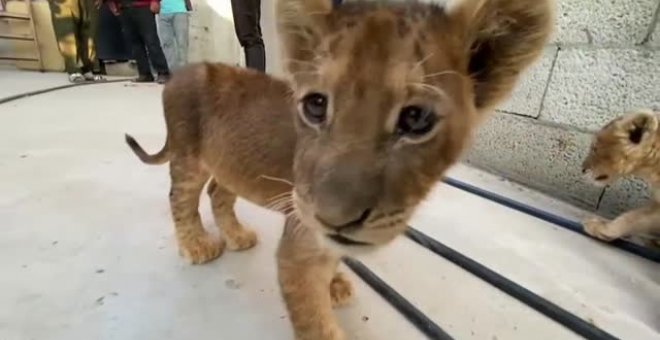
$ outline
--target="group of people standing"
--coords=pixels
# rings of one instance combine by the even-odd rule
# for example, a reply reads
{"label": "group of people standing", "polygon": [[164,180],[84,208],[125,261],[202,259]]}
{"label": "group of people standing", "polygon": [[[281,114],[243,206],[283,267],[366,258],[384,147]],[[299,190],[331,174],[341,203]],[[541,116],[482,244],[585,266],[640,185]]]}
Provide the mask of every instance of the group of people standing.
{"label": "group of people standing", "polygon": [[[129,45],[132,57],[137,63],[138,75],[134,82],[153,82],[164,83],[169,80],[171,71],[188,63],[189,13],[193,9],[190,0],[48,0],[50,6],[54,29],[60,51],[65,61],[65,69],[71,82],[94,81],[104,81],[102,66],[96,54],[96,39],[100,6],[107,4],[111,12],[119,18],[125,41]],[[260,25],[261,0],[231,0],[236,35],[245,53],[246,66],[260,71],[265,72],[265,50]],[[151,68],[157,73],[155,79]]]}

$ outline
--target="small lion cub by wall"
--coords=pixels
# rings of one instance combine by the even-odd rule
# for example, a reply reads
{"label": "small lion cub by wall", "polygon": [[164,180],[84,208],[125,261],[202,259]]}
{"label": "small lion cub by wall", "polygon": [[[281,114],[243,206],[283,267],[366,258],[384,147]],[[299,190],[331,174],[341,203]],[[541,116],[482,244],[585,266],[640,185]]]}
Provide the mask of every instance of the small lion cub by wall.
{"label": "small lion cub by wall", "polygon": [[599,185],[607,185],[622,177],[633,176],[643,179],[653,189],[653,200],[646,206],[626,212],[609,222],[600,218],[588,218],[583,223],[585,232],[601,240],[609,241],[628,236],[638,236],[651,234],[657,238],[660,234],[660,138],[659,125],[660,113],[644,109],[629,112],[611,121],[601,128],[595,135],[589,152],[582,165],[583,172],[593,179]]}

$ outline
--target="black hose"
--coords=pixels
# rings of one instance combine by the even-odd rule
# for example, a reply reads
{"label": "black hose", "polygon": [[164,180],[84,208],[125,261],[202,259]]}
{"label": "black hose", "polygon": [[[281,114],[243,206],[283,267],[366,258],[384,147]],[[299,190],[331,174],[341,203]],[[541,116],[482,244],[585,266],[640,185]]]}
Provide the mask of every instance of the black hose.
{"label": "black hose", "polygon": [[0,98],[0,105],[4,104],[20,99],[42,94],[59,90],[66,89],[79,86],[91,85],[111,83],[118,82],[125,82],[131,79],[116,79],[114,80],[108,80],[100,82],[88,82],[74,83],[42,89],[23,93],[18,94],[2,98]]}
{"label": "black hose", "polygon": [[504,277],[499,274],[462,254],[450,248],[436,240],[411,227],[409,227],[405,234],[413,241],[446,259],[520,301],[539,312],[587,339],[592,340],[613,340],[617,338],[601,329],[587,322],[527,289]]}
{"label": "black hose", "polygon": [[438,340],[449,340],[453,339],[451,336],[397,292],[370,270],[361,262],[352,258],[344,257],[343,262],[357,275],[409,321],[420,331],[426,335],[429,339]]}

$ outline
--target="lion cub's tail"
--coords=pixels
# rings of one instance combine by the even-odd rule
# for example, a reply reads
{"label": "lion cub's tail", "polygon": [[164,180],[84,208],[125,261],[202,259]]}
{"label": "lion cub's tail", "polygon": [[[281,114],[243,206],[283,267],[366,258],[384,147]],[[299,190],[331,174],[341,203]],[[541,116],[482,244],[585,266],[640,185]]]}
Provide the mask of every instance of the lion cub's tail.
{"label": "lion cub's tail", "polygon": [[161,150],[157,153],[153,155],[148,154],[139,144],[133,137],[128,134],[125,134],[125,138],[126,142],[132,150],[138,157],[142,162],[147,164],[156,165],[162,164],[169,161],[168,148],[167,139],[165,144]]}

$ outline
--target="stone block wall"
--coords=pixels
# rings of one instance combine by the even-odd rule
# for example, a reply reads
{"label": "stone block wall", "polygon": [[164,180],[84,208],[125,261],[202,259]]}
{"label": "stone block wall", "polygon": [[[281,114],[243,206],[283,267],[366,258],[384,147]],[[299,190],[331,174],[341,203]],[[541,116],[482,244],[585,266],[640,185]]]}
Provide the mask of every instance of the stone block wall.
{"label": "stone block wall", "polygon": [[554,34],[541,59],[526,73],[510,99],[499,108],[494,116],[479,132],[475,146],[467,155],[466,161],[472,164],[607,216],[613,215],[643,203],[648,197],[647,187],[636,180],[626,180],[605,189],[594,187],[584,179],[580,171],[580,165],[588,150],[592,132],[613,118],[631,109],[645,107],[660,110],[660,0],[556,0],[557,16]]}

